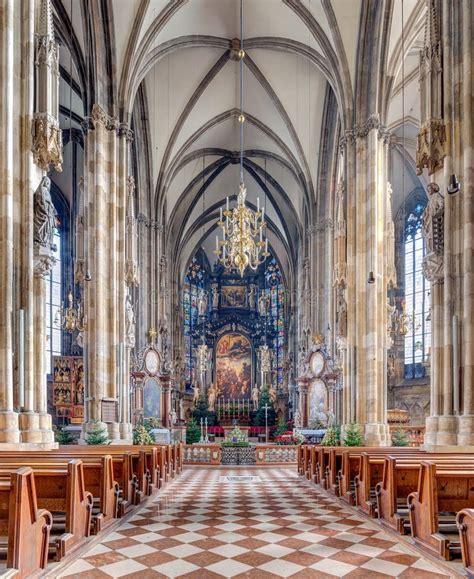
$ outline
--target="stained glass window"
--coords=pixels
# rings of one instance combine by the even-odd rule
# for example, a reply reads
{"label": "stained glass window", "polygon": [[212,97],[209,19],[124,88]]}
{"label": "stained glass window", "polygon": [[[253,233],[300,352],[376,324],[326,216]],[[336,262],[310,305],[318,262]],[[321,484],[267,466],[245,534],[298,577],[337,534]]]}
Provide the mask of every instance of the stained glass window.
{"label": "stained glass window", "polygon": [[285,343],[285,291],[279,266],[277,261],[274,257],[270,257],[265,272],[265,280],[267,291],[270,297],[270,319],[276,334],[273,346],[273,364],[277,366],[273,386],[283,387],[284,373]]}
{"label": "stained glass window", "polygon": [[62,297],[62,287],[61,236],[60,231],[56,229],[54,237],[56,247],[54,253],[56,261],[49,274],[48,279],[48,286],[46,298],[46,311],[47,361],[47,373],[51,373],[52,356],[62,354],[62,331],[55,323],[56,314],[61,305]]}
{"label": "stained glass window", "polygon": [[185,279],[183,295],[184,333],[185,359],[185,382],[190,383],[192,378],[193,354],[192,333],[198,322],[198,310],[197,303],[201,290],[204,286],[204,271],[202,266],[194,256],[189,266]]}
{"label": "stained glass window", "polygon": [[425,368],[423,364],[428,358],[431,346],[430,295],[430,284],[424,277],[422,273],[422,262],[425,252],[425,243],[421,232],[422,222],[422,214],[426,205],[419,202],[408,216],[405,225],[405,290],[406,312],[410,317],[409,331],[405,338],[405,379],[422,378],[425,374]]}

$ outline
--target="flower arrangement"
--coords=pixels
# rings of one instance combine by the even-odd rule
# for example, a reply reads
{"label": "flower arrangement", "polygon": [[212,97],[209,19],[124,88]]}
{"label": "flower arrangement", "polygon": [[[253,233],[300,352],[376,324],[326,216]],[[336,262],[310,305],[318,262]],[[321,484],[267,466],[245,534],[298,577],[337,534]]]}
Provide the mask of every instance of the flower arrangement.
{"label": "flower arrangement", "polygon": [[287,431],[276,437],[274,441],[276,445],[302,445],[305,441],[305,437],[301,433],[289,431]]}

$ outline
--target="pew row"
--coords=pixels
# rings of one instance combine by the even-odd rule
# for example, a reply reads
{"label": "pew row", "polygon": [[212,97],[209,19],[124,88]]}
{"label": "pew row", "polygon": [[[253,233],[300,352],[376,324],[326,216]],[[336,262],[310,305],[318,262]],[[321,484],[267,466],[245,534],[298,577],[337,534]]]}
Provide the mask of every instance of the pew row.
{"label": "pew row", "polygon": [[[49,555],[58,562],[67,554],[83,544],[90,535],[93,500],[91,493],[85,490],[83,464],[81,460],[74,459],[63,465],[49,465],[45,468],[33,469],[38,507],[50,512],[53,520],[50,535]],[[8,466],[0,460],[0,481],[8,481],[12,473],[17,469],[15,465]]]}
{"label": "pew row", "polygon": [[465,464],[461,465],[437,464],[431,461],[422,461],[420,465],[418,483],[418,490],[409,494],[407,499],[412,536],[415,542],[419,547],[437,555],[446,560],[450,559],[461,554],[461,543],[456,522],[456,514],[464,509],[474,507],[474,465]]}
{"label": "pew row", "polygon": [[0,557],[3,563],[6,558],[6,569],[0,562],[0,576],[26,578],[38,573],[47,566],[48,558],[48,552],[51,528],[53,523],[52,514],[48,511],[38,507],[34,474],[31,468],[23,467],[9,474],[9,478],[0,480]]}

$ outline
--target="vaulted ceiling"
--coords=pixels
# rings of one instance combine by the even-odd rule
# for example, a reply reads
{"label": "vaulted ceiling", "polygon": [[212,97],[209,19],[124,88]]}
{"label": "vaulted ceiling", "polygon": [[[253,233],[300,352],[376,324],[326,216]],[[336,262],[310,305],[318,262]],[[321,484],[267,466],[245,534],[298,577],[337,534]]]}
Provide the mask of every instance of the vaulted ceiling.
{"label": "vaulted ceiling", "polygon": [[[235,196],[238,188],[239,112],[239,66],[232,41],[239,37],[239,0],[109,0],[109,13],[113,21],[112,47],[119,114],[126,121],[137,115],[145,116],[149,132],[150,190],[155,218],[168,224],[168,241],[173,247],[181,272],[198,246],[204,247],[212,263],[217,213],[228,195]],[[257,197],[266,204],[269,224],[269,241],[285,270],[295,263],[305,227],[313,221],[313,214],[321,194],[319,176],[328,101],[336,105],[342,130],[348,126],[347,112],[352,107],[357,81],[357,62],[360,22],[364,0],[244,0],[244,110],[247,121],[244,128],[245,174],[249,203],[255,206]],[[416,81],[417,47],[422,31],[425,7],[423,0],[404,0],[404,16],[407,45],[405,64],[405,108],[415,126],[419,118]],[[392,93],[387,104],[387,123],[397,132],[401,116],[401,0],[386,3],[392,10],[387,55],[387,73],[391,79]],[[64,9],[69,15],[72,7],[74,28],[84,51],[84,20],[78,0],[63,0]],[[137,109],[137,93],[146,107]]]}

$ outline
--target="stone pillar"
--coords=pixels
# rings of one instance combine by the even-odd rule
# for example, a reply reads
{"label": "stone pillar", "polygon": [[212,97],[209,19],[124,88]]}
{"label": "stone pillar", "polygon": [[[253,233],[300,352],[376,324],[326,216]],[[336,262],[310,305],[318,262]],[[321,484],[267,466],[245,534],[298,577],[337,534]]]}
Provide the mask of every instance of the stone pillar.
{"label": "stone pillar", "polygon": [[170,374],[166,374],[159,377],[159,384],[160,382],[162,396],[161,397],[162,404],[161,405],[161,418],[162,424],[164,428],[171,428],[170,419],[169,414],[171,410],[171,399],[172,379]]}
{"label": "stone pillar", "polygon": [[[131,426],[127,404],[123,404],[129,390],[129,346],[124,349],[125,355],[120,356],[119,352],[126,342],[127,321],[126,316],[127,293],[126,280],[126,212],[128,165],[128,144],[131,137],[127,127],[108,115],[99,105],[93,105],[92,116],[85,120],[85,160],[84,193],[86,250],[91,279],[85,286],[85,314],[87,318],[87,327],[85,332],[87,379],[89,396],[88,411],[88,422],[83,426],[86,433],[92,421],[102,421],[101,409],[103,399],[114,399],[118,405],[121,397],[121,416],[117,422],[109,422],[107,426],[112,443],[129,441],[131,437]],[[123,392],[119,392],[119,385],[123,386]]]}
{"label": "stone pillar", "polygon": [[15,0],[0,0],[0,115],[0,190],[0,270],[2,274],[0,290],[1,294],[0,305],[0,443],[18,443],[20,439],[17,414],[13,408],[13,341],[12,330],[13,308],[13,211],[14,189],[14,154],[13,139],[14,107],[14,79],[15,75],[14,62],[14,26]]}
{"label": "stone pillar", "polygon": [[366,445],[383,446],[390,445],[391,441],[386,416],[387,330],[387,278],[385,269],[387,248],[384,242],[387,178],[387,161],[386,148],[388,144],[387,134],[375,114],[362,124],[347,132],[344,139],[346,150],[347,230],[347,281],[348,329],[347,348],[353,354],[345,373],[347,379],[345,400],[352,406],[356,400],[354,416],[356,422],[363,427]]}
{"label": "stone pillar", "polygon": [[308,378],[302,377],[297,379],[297,383],[299,396],[299,409],[301,420],[301,428],[308,428],[308,394],[309,382]]}
{"label": "stone pillar", "polygon": [[52,420],[47,411],[46,350],[47,345],[46,336],[46,294],[48,282],[46,278],[55,262],[54,257],[42,248],[36,248],[34,280],[35,310],[34,329],[35,327],[35,342],[34,346],[35,356],[35,405],[34,409],[37,414],[38,430],[32,433],[38,435],[33,439],[30,438],[30,442],[41,442],[47,445],[54,443],[54,435],[52,429]]}

